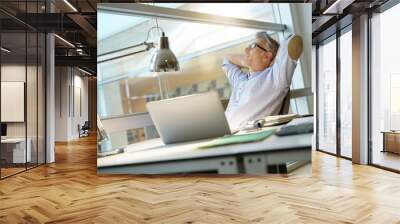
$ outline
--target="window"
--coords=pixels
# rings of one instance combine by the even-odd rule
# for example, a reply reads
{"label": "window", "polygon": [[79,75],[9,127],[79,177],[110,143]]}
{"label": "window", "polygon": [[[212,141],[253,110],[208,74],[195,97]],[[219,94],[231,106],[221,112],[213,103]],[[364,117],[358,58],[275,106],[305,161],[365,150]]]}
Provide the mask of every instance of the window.
{"label": "window", "polygon": [[319,135],[318,144],[318,149],[332,153],[336,153],[336,83],[336,40],[334,35],[330,41],[319,46],[318,51],[318,61],[319,65],[318,76],[318,95],[319,99],[318,106],[318,111],[319,116],[318,121],[318,137]]}
{"label": "window", "polygon": [[345,33],[340,36],[340,123],[340,149],[341,155],[350,158],[352,157],[352,93],[352,34],[351,29]]}
{"label": "window", "polygon": [[371,117],[372,123],[371,127],[372,141],[372,164],[379,165],[400,171],[400,156],[394,153],[382,151],[385,150],[383,136],[383,132],[387,132],[393,130],[400,130],[400,109],[398,96],[400,95],[400,68],[398,60],[398,53],[400,50],[400,46],[398,43],[399,34],[396,28],[399,20],[400,22],[400,6],[399,4],[380,14],[376,14],[371,20],[372,24],[372,57],[371,98]]}

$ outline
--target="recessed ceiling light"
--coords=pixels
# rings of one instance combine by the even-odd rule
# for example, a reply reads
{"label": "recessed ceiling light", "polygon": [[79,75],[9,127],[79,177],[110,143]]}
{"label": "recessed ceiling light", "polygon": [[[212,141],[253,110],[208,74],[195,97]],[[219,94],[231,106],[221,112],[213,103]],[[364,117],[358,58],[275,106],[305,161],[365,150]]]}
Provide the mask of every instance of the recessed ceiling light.
{"label": "recessed ceiling light", "polygon": [[3,51],[7,53],[10,53],[12,51],[4,47],[1,47],[1,51]]}
{"label": "recessed ceiling light", "polygon": [[78,67],[78,71],[79,70],[84,73],[90,76],[93,75],[87,71],[82,69]]}
{"label": "recessed ceiling light", "polygon": [[65,43],[73,48],[75,48],[75,45],[74,45],[70,42],[60,36],[56,34],[53,35]]}
{"label": "recessed ceiling light", "polygon": [[78,10],[69,2],[67,1],[69,0],[64,0],[64,1],[73,11],[78,12]]}
{"label": "recessed ceiling light", "polygon": [[322,14],[342,14],[344,9],[354,2],[354,0],[337,0],[327,8]]}

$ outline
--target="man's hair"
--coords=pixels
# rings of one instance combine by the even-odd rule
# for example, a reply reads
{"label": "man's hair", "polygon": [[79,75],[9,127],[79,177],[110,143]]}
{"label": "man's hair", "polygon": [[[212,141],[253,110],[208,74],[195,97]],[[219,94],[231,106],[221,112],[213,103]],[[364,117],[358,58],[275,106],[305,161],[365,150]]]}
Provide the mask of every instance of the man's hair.
{"label": "man's hair", "polygon": [[267,44],[267,50],[271,51],[274,59],[276,55],[279,48],[279,43],[269,35],[268,36],[267,32],[262,31],[264,32],[260,32],[256,33],[256,38],[259,38],[264,40]]}

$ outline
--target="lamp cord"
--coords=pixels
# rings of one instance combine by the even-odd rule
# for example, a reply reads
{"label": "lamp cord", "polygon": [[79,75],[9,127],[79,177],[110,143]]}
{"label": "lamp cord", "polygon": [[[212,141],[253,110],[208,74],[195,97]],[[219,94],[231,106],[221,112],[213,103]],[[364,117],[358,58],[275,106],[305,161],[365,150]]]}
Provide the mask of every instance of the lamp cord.
{"label": "lamp cord", "polygon": [[159,27],[158,20],[157,16],[155,19],[156,21],[156,27]]}
{"label": "lamp cord", "polygon": [[164,31],[161,27],[155,26],[156,27],[151,27],[148,31],[146,39],[144,42],[145,43],[148,41],[150,32],[152,29],[158,29],[162,31],[163,34],[164,32]]}
{"label": "lamp cord", "polygon": [[[150,30],[154,28],[160,29],[162,31],[162,35],[164,35],[164,30],[160,27],[159,26],[158,21],[158,17],[155,17],[156,27],[154,27],[150,28],[150,29],[147,36],[146,41],[148,40]],[[153,6],[155,6],[155,2],[153,2]]]}
{"label": "lamp cord", "polygon": [[[161,100],[165,99],[163,89],[162,82],[160,74],[156,73],[158,80],[159,87],[160,91],[160,94]],[[160,26],[159,28],[158,19],[159,18],[155,17],[156,27],[153,27],[149,29],[145,43],[146,43],[147,39],[148,41],[150,31],[155,28],[162,31],[162,36],[164,36],[164,31]],[[155,2],[153,2],[153,6],[155,6]]]}

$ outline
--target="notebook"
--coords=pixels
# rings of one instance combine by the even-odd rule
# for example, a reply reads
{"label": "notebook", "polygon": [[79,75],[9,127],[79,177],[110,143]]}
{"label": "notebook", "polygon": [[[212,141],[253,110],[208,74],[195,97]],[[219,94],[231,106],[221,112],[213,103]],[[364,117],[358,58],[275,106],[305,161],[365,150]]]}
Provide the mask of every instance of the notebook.
{"label": "notebook", "polygon": [[263,140],[275,133],[275,129],[267,129],[269,130],[265,130],[244,134],[242,134],[230,135],[218,138],[215,139],[205,143],[205,144],[198,147],[200,149],[204,149],[221,146],[234,144],[255,142]]}

